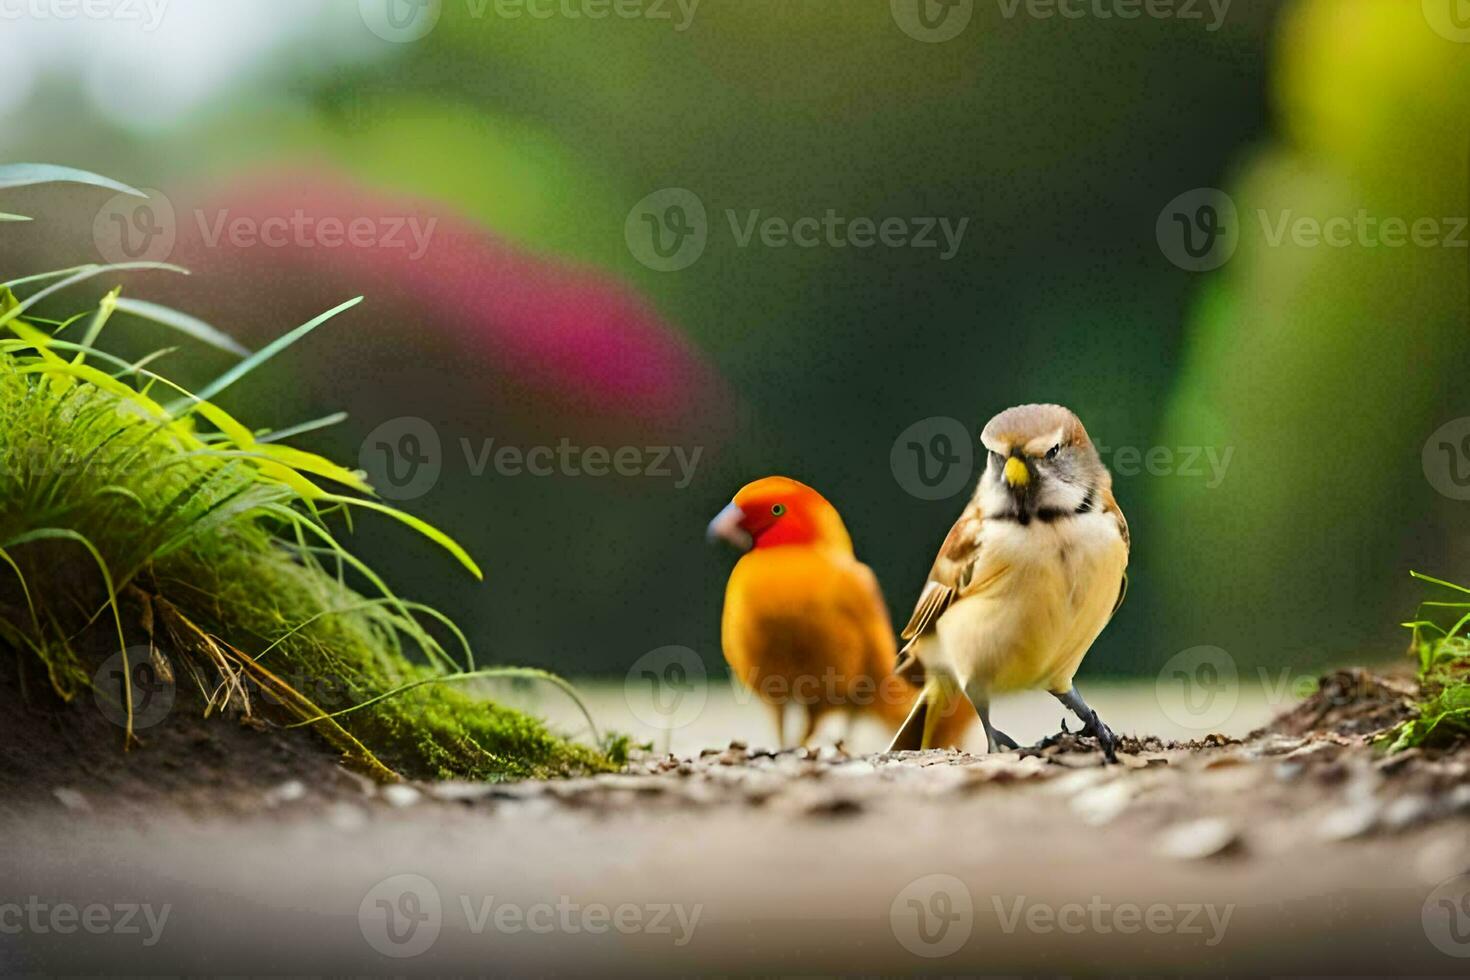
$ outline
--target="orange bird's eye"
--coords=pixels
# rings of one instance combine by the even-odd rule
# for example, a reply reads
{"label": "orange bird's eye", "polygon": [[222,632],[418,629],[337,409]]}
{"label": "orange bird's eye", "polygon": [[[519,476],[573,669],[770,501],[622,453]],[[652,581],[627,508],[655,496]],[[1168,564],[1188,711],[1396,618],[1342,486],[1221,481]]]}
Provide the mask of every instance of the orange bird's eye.
{"label": "orange bird's eye", "polygon": [[786,508],[784,504],[777,503],[772,506],[771,511],[772,515],[777,517],[781,516],[786,512]]}

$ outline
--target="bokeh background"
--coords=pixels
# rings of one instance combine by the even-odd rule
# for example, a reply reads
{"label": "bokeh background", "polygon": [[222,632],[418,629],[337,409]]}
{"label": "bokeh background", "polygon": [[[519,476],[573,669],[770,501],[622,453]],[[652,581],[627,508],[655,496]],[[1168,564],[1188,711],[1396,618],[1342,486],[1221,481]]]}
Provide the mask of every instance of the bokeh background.
{"label": "bokeh background", "polygon": [[[227,393],[225,405],[258,426],[281,427],[343,410],[349,419],[297,442],[366,467],[388,496],[460,537],[488,572],[483,585],[402,529],[361,521],[351,540],[402,593],[438,605],[465,626],[484,659],[612,678],[654,648],[686,645],[719,673],[718,614],[731,556],[704,544],[703,525],[745,481],[779,471],[818,486],[839,508],[901,618],[975,478],[965,448],[991,414],[1023,400],[1067,403],[1108,450],[1135,542],[1130,598],[1087,662],[1086,676],[1149,676],[1184,649],[1218,646],[1247,671],[1395,658],[1420,590],[1409,569],[1470,582],[1470,403],[1464,389],[1470,341],[1470,4],[1459,0],[1236,0],[1232,3],[1018,5],[998,0],[641,0],[363,0],[142,0],[64,18],[58,5],[18,6],[0,19],[0,149],[5,159],[84,166],[151,191],[144,205],[86,187],[8,193],[4,208],[41,219],[2,227],[0,279],[91,261],[166,257],[194,275],[125,274],[125,292],[195,313],[254,347],[358,293],[368,300]],[[808,248],[745,229],[751,221],[827,217],[846,222]],[[185,344],[163,366],[195,384],[228,366],[229,355]],[[110,343],[136,355],[179,340],[148,323],[116,320]],[[554,450],[550,476],[495,462],[503,446]],[[938,248],[909,241],[929,224]],[[1337,219],[1330,242],[1311,227]]]}

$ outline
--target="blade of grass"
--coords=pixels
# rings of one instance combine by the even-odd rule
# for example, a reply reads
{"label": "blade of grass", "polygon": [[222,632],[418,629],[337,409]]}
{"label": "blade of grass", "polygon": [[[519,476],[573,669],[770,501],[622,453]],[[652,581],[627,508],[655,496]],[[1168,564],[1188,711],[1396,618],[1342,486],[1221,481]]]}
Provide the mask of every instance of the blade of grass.
{"label": "blade of grass", "polygon": [[55,183],[74,183],[108,189],[134,196],[146,198],[146,193],[131,186],[101,175],[81,169],[51,164],[25,163],[0,164],[0,189]]}
{"label": "blade of grass", "polygon": [[387,515],[405,524],[449,551],[478,580],[483,580],[484,576],[480,568],[463,547],[446,534],[426,521],[387,505],[371,500],[352,498],[331,494],[324,494],[320,499],[326,502],[331,502],[360,507]]}
{"label": "blade of grass", "polygon": [[36,292],[0,316],[0,325],[7,323],[44,298],[70,286],[107,272],[118,271],[170,271],[185,275],[189,274],[188,270],[180,266],[156,262],[130,262],[88,266],[59,281]]}
{"label": "blade of grass", "polygon": [[182,416],[202,402],[209,402],[233,384],[328,320],[360,303],[364,297],[358,296],[333,308],[290,331],[249,356],[194,394],[195,403],[191,404],[186,400],[170,406],[171,414]]}
{"label": "blade of grass", "polygon": [[[217,328],[196,317],[153,302],[128,298],[119,298],[116,302],[116,308],[125,313],[155,322],[173,329],[218,349],[247,358],[251,352],[238,342]],[[89,335],[85,342],[90,344],[93,338]]]}
{"label": "blade of grass", "polygon": [[600,743],[601,738],[596,725],[587,707],[571,684],[555,674],[535,668],[509,667],[496,667],[420,679],[400,686],[361,703],[321,717],[298,722],[286,727],[299,727],[328,719],[335,719],[369,707],[417,688],[429,685],[481,679],[520,677],[541,680],[563,690],[575,703],[587,722],[595,743]]}

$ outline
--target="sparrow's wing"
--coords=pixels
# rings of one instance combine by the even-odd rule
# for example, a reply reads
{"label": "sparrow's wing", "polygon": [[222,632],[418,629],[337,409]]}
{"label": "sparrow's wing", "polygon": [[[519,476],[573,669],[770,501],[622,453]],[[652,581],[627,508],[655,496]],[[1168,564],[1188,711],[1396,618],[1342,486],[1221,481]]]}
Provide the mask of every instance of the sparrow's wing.
{"label": "sparrow's wing", "polygon": [[955,599],[969,594],[990,580],[997,569],[989,568],[981,544],[983,518],[978,506],[972,503],[959,518],[945,538],[910,619],[900,636],[909,643],[901,651],[897,671],[914,683],[923,683],[923,670],[914,651],[917,641],[934,628],[934,624]]}
{"label": "sparrow's wing", "polygon": [[[1121,536],[1126,547],[1131,547],[1131,540],[1127,521],[1110,489],[1105,491],[1102,512],[1112,517],[1116,522]],[[1120,586],[1120,590],[1110,616],[1115,616],[1122,604],[1127,594],[1129,582],[1127,573],[1125,568]]]}

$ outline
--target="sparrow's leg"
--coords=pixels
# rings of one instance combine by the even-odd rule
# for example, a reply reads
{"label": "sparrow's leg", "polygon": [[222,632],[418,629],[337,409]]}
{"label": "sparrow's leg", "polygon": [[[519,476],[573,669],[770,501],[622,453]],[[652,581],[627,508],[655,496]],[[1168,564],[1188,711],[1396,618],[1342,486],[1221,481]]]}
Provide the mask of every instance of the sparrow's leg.
{"label": "sparrow's leg", "polygon": [[1115,750],[1119,740],[1111,730],[1087,704],[1074,686],[1065,692],[1053,692],[1054,695],[1082,721],[1084,734],[1090,734],[1097,738],[1107,760],[1116,762]]}
{"label": "sparrow's leg", "polygon": [[987,745],[987,755],[1002,750],[1013,750],[1019,748],[1018,743],[1008,735],[995,728],[990,722],[989,693],[983,682],[973,679],[964,686],[966,695],[974,706],[984,729]]}

